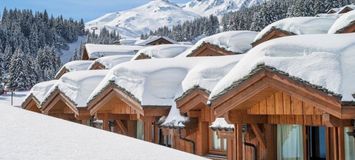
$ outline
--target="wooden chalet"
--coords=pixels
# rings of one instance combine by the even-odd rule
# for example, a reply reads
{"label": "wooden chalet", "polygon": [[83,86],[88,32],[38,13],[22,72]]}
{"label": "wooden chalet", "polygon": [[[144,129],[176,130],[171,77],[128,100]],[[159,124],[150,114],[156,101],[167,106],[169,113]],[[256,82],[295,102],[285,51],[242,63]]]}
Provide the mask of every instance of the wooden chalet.
{"label": "wooden chalet", "polygon": [[92,65],[93,61],[87,60],[78,60],[76,61],[72,61],[67,63],[62,66],[55,76],[54,79],[59,79],[65,74],[72,71],[75,71],[88,70],[90,65]]}
{"label": "wooden chalet", "polygon": [[32,94],[30,94],[25,100],[22,104],[22,108],[26,110],[32,111],[38,113],[42,113],[42,112],[40,108],[41,108],[39,100]]}
{"label": "wooden chalet", "polygon": [[115,56],[122,55],[122,56],[126,55],[130,55],[132,56],[136,54],[140,49],[145,48],[145,46],[133,45],[113,45],[93,44],[86,44],[84,48],[83,54],[81,55],[81,59],[84,60],[95,60],[103,57],[110,56]]}
{"label": "wooden chalet", "polygon": [[333,8],[328,11],[327,14],[342,14],[347,13],[355,9],[355,5],[349,5],[339,8]]}
{"label": "wooden chalet", "polygon": [[274,39],[282,37],[296,35],[296,34],[291,32],[276,28],[277,27],[272,27],[272,28],[259,39],[258,39],[250,44],[254,47],[264,42]]}
{"label": "wooden chalet", "polygon": [[199,41],[188,51],[186,51],[185,55],[186,57],[209,56],[222,56],[240,54],[246,53],[248,50],[252,48],[252,46],[250,45],[255,38],[258,33],[257,32],[249,31],[227,31],[229,32],[224,32],[217,34],[204,38]]}
{"label": "wooden chalet", "polygon": [[175,44],[162,44],[164,45],[160,45],[150,46],[140,50],[139,51],[132,59],[135,60],[149,59],[162,58],[173,58],[181,55],[182,54],[191,47],[191,45]]}
{"label": "wooden chalet", "polygon": [[177,43],[177,42],[167,37],[161,36],[152,36],[145,40],[138,42],[137,45],[145,46],[156,45],[169,44],[173,44]]}
{"label": "wooden chalet", "polygon": [[[187,137],[195,142],[194,151],[197,155],[214,157],[212,155],[219,155],[217,156],[227,157],[228,160],[233,160],[233,130],[226,130],[219,128],[209,128],[212,124],[216,119],[216,118],[212,110],[207,103],[209,95],[209,91],[199,87],[196,87],[189,90],[181,97],[176,100],[177,106],[182,114],[187,116],[191,120],[186,124],[185,130],[189,130]],[[174,148],[188,152],[190,148],[189,147],[176,145]]]}
{"label": "wooden chalet", "polygon": [[95,118],[103,121],[103,129],[106,130],[115,132],[151,142],[158,143],[163,140],[158,136],[162,133],[157,124],[160,117],[167,115],[170,108],[170,106],[142,106],[138,100],[136,99],[122,88],[119,87],[112,82],[102,90],[102,91],[89,102],[88,107],[89,114]]}
{"label": "wooden chalet", "polygon": [[[351,11],[339,17],[335,22],[331,28],[330,27],[329,33],[339,34],[346,33],[351,33],[355,32],[355,11]],[[355,9],[355,6],[354,7]]]}
{"label": "wooden chalet", "polygon": [[[346,152],[349,148],[354,141],[348,141],[345,139],[353,139],[353,120],[355,117],[355,107],[350,104],[345,104],[340,101],[339,97],[318,89],[310,85],[267,66],[260,66],[246,79],[239,82],[237,86],[233,86],[229,90],[212,101],[212,106],[215,112],[216,116],[224,116],[227,121],[236,125],[234,129],[236,160],[249,159],[330,159],[336,160],[345,159]],[[254,149],[247,149],[247,146],[254,146]]]}
{"label": "wooden chalet", "polygon": [[117,55],[115,56],[110,56],[102,57],[97,59],[89,66],[89,70],[108,70],[119,64],[130,61],[133,57],[132,55]]}
{"label": "wooden chalet", "polygon": [[290,17],[292,18],[288,18],[282,19],[271,24],[267,26],[257,35],[255,39],[251,44],[253,48],[258,45],[267,41],[282,37],[290,36],[295,35],[318,34],[327,34],[329,30],[336,20],[336,18],[334,17]]}

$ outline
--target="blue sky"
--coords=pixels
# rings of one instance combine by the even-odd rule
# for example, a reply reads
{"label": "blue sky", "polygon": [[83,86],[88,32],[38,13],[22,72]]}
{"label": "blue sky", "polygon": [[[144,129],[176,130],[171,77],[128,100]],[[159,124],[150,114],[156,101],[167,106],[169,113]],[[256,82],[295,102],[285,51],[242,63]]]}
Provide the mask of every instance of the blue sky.
{"label": "blue sky", "polygon": [[[4,7],[8,8],[31,9],[38,11],[42,11],[46,9],[49,14],[58,15],[62,14],[65,17],[71,17],[77,19],[84,18],[85,21],[89,21],[105,14],[105,13],[123,10],[135,7],[146,3],[151,0],[0,0],[0,4],[1,14]],[[170,0],[171,2],[182,3],[188,2],[190,0]]]}

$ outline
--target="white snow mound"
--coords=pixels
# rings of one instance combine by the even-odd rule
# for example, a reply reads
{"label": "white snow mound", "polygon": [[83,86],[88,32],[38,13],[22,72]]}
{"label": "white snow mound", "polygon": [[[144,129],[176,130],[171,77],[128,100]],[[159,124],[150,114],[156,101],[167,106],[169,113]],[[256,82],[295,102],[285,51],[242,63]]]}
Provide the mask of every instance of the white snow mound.
{"label": "white snow mound", "polygon": [[330,28],[328,33],[331,34],[338,33],[336,32],[346,27],[351,24],[355,24],[355,10],[354,10],[352,11],[351,11],[342,15],[341,17],[340,15],[340,18],[336,20],[334,24]]}

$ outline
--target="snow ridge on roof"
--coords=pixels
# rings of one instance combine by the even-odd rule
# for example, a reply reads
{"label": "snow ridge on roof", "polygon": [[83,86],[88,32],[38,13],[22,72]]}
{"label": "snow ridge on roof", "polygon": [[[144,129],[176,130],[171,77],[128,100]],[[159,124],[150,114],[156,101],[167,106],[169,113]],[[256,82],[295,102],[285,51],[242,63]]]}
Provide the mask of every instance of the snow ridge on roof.
{"label": "snow ridge on roof", "polygon": [[43,103],[45,103],[48,98],[50,97],[53,92],[57,90],[57,89],[73,102],[76,106],[77,107],[86,107],[87,105],[87,99],[92,92],[95,88],[102,80],[104,78],[108,71],[106,70],[91,70],[89,71],[80,71],[70,72],[63,75],[59,80],[57,84],[51,87],[51,88],[45,96],[46,100],[45,99]]}
{"label": "snow ridge on roof", "polygon": [[85,47],[89,57],[89,59],[94,59],[103,57],[107,56],[116,55],[133,55],[141,49],[145,47],[141,46],[131,45],[111,45],[93,44],[86,44]]}
{"label": "snow ridge on roof", "polygon": [[66,70],[70,72],[75,71],[88,70],[88,67],[94,62],[90,60],[75,60],[77,61],[72,61],[67,63],[63,65],[56,75],[55,77],[59,77],[58,76],[61,72],[62,70]]}
{"label": "snow ridge on roof", "polygon": [[253,31],[229,31],[220,33],[207,37],[206,37],[200,40],[193,46],[185,52],[180,55],[186,57],[187,57],[200,47],[205,43],[211,44],[228,51],[238,54],[244,53],[248,51],[248,50],[252,48],[251,44],[255,37],[258,33]]}
{"label": "snow ridge on roof", "polygon": [[350,25],[351,25],[355,24],[355,10],[349,12],[344,14],[337,19],[331,27],[328,32],[330,34],[338,33],[339,32],[343,29],[349,26]]}
{"label": "snow ridge on roof", "polygon": [[234,125],[232,124],[227,123],[225,119],[226,118],[216,118],[214,122],[212,122],[212,124],[210,126],[211,129],[216,130],[223,130],[230,131],[234,130]]}
{"label": "snow ridge on roof", "polygon": [[185,51],[191,47],[191,45],[170,44],[162,44],[164,45],[160,45],[150,46],[140,50],[139,51],[134,57],[133,60],[138,58],[140,56],[145,56],[151,58],[172,58],[177,56]]}
{"label": "snow ridge on roof", "polygon": [[262,30],[255,38],[254,42],[255,42],[261,39],[268,33],[273,29],[276,29],[298,35],[309,34],[320,34],[327,33],[329,29],[335,21],[337,17],[293,17],[291,18],[286,18],[275,22],[269,25]]}
{"label": "snow ridge on roof", "polygon": [[45,96],[49,91],[52,87],[58,83],[58,80],[50,80],[52,81],[47,81],[38,83],[32,87],[30,91],[26,97],[25,100],[26,101],[32,96],[39,102],[37,103],[41,103],[45,100]]}
{"label": "snow ridge on roof", "polygon": [[134,55],[117,55],[113,56],[108,56],[99,58],[94,61],[94,63],[93,63],[88,67],[91,68],[92,68],[95,63],[99,63],[105,66],[106,69],[110,69],[117,65],[131,60],[133,56]]}
{"label": "snow ridge on roof", "polygon": [[312,85],[318,86],[336,94],[342,95],[342,101],[355,101],[351,94],[355,93],[355,86],[351,84],[355,78],[355,54],[353,54],[355,50],[355,34],[351,33],[352,34],[334,34],[312,35],[291,36],[275,39],[276,40],[266,42],[249,51],[246,55],[216,86],[212,91],[209,99],[213,101],[236,83],[251,74],[251,73],[258,65],[262,64],[266,66],[272,67],[293,77],[298,78]]}

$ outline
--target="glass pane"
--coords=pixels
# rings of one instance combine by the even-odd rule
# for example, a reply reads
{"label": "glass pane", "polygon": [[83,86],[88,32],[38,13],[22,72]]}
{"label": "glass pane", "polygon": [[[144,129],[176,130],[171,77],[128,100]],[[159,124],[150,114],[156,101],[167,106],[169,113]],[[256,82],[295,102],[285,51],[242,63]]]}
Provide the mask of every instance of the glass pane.
{"label": "glass pane", "polygon": [[303,137],[302,132],[302,126],[298,125],[278,125],[277,130],[277,143],[278,159],[281,160],[303,160],[303,145],[302,141]]}
{"label": "glass pane", "polygon": [[137,139],[145,140],[144,139],[144,129],[143,122],[140,120],[138,120],[137,123]]}
{"label": "glass pane", "polygon": [[222,139],[218,138],[217,133],[216,131],[212,131],[212,143],[213,145],[212,146],[214,150],[221,150],[221,140]]}
{"label": "glass pane", "polygon": [[353,131],[352,127],[346,127],[345,130],[344,143],[345,141],[345,159],[348,160],[354,160],[355,158],[355,138],[352,136],[348,135],[348,132],[352,132]]}
{"label": "glass pane", "polygon": [[223,150],[225,150],[226,152],[227,148],[227,139],[225,138],[223,138],[224,143],[224,147]]}

